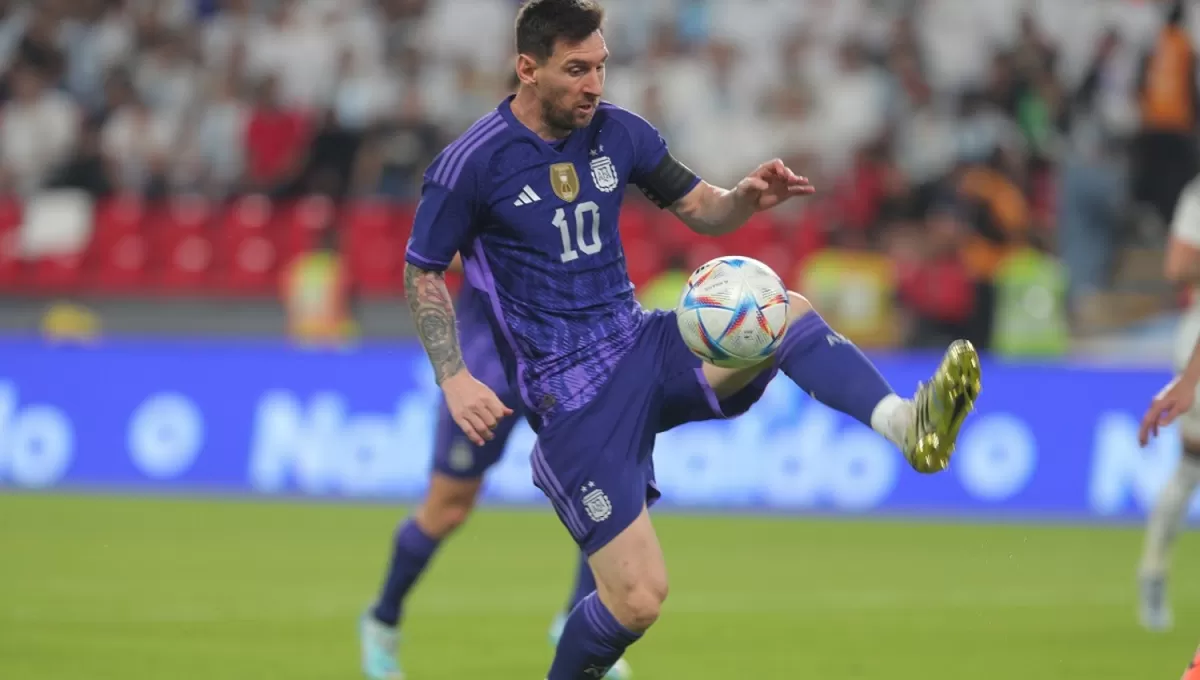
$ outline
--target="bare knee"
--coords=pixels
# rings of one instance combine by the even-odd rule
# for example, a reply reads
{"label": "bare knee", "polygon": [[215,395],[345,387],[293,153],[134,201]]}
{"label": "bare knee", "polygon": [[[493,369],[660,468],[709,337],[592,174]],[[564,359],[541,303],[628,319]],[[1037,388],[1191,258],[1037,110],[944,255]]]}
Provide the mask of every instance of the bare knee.
{"label": "bare knee", "polygon": [[459,480],[435,474],[425,499],[416,514],[416,520],[422,531],[431,537],[439,539],[444,538],[459,528],[467,520],[474,508],[480,485],[480,480]]}
{"label": "bare knee", "polygon": [[612,594],[613,601],[609,606],[615,618],[627,628],[635,632],[643,632],[651,627],[657,620],[668,594],[668,584],[664,573],[659,577],[650,577],[637,580],[621,591]]}
{"label": "bare knee", "polygon": [[790,322],[798,319],[802,317],[806,314],[814,310],[814,308],[808,299],[802,295],[794,291],[788,291],[789,301],[788,317]]}
{"label": "bare knee", "polygon": [[657,619],[668,592],[666,564],[647,511],[644,507],[636,520],[613,540],[590,557],[589,562],[596,576],[598,594],[602,603],[625,628],[637,633],[645,632]]}

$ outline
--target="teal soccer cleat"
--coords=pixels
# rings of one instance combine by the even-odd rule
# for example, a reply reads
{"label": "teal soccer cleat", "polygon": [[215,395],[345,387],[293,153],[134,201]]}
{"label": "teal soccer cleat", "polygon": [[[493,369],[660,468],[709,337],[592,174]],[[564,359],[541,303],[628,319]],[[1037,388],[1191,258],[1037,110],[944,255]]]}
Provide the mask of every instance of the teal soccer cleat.
{"label": "teal soccer cleat", "polygon": [[405,676],[400,667],[398,650],[399,644],[399,634],[397,630],[380,622],[367,611],[359,621],[363,674],[370,680],[404,680]]}

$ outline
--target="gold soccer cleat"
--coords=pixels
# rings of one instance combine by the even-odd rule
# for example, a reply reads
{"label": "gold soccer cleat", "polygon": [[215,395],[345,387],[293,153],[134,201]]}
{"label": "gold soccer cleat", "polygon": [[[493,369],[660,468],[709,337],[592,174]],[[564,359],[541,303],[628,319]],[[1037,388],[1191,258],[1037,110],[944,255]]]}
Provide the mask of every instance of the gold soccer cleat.
{"label": "gold soccer cleat", "polygon": [[922,473],[934,473],[945,469],[954,451],[959,430],[967,415],[972,411],[981,388],[981,371],[978,353],[969,341],[957,340],[950,345],[932,379],[927,383],[920,384],[913,400],[915,412],[914,422],[905,440],[904,454],[914,469]]}

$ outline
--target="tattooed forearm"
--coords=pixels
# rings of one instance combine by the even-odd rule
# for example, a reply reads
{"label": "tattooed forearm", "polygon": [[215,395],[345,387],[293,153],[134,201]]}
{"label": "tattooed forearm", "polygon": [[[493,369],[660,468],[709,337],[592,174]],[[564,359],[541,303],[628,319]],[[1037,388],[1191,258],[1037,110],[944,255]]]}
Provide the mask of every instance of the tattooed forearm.
{"label": "tattooed forearm", "polygon": [[405,274],[405,291],[418,334],[434,368],[437,384],[456,374],[465,367],[457,334],[455,313],[449,292],[446,286],[443,273],[421,269],[406,263]]}

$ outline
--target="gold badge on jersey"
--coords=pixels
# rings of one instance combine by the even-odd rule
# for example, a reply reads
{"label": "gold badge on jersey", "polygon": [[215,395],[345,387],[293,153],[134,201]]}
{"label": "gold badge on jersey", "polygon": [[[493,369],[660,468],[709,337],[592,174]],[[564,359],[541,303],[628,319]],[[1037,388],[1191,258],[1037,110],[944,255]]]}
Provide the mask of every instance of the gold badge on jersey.
{"label": "gold badge on jersey", "polygon": [[550,181],[553,192],[561,199],[570,204],[579,196],[580,182],[573,163],[557,163],[550,166]]}

